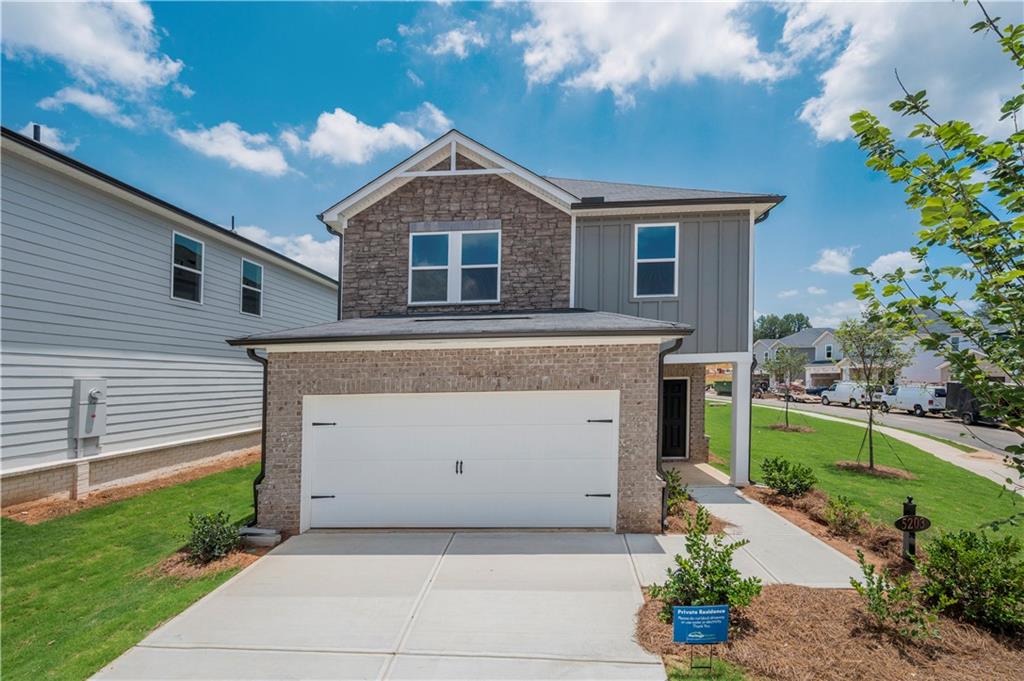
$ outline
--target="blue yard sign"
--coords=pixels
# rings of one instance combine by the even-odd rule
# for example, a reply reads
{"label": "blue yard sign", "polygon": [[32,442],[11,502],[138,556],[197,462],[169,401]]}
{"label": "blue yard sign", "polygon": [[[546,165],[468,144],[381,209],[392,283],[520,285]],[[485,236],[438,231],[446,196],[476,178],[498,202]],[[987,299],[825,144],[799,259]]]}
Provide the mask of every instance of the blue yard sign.
{"label": "blue yard sign", "polygon": [[729,616],[729,605],[715,605],[713,606],[674,606],[673,611],[673,639],[675,643],[694,644],[712,644],[726,642],[728,638]]}

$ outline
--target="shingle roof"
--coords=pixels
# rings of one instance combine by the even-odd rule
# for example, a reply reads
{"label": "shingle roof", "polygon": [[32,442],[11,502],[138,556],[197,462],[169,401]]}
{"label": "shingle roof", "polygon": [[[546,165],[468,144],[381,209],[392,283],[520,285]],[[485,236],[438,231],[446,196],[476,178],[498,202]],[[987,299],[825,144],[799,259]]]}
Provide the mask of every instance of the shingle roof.
{"label": "shingle roof", "polygon": [[230,345],[257,346],[272,344],[341,341],[362,341],[528,337],[553,337],[646,335],[673,338],[688,336],[694,328],[682,323],[654,320],[607,312],[599,312],[577,309],[513,312],[481,314],[435,314],[388,316],[349,319],[308,327],[257,334],[227,341]]}
{"label": "shingle roof", "polygon": [[664,201],[719,201],[736,202],[747,201],[751,202],[758,201],[777,203],[782,200],[782,196],[659,186],[552,177],[545,176],[545,179],[580,198],[589,197],[603,197],[605,203]]}
{"label": "shingle roof", "polygon": [[816,340],[824,333],[834,331],[834,329],[827,327],[809,327],[778,340],[781,344],[791,347],[811,347]]}

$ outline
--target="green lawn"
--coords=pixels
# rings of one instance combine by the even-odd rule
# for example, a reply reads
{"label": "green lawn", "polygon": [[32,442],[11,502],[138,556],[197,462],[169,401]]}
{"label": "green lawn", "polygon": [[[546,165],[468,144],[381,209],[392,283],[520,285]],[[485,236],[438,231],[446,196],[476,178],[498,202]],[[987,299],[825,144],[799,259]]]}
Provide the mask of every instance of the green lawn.
{"label": "green lawn", "polygon": [[[690,669],[688,657],[684,657],[685,661],[668,667],[668,681],[746,681],[747,677],[740,668],[716,657],[712,662],[712,669]],[[708,666],[709,658],[705,656],[695,656],[694,665]]]}
{"label": "green lawn", "polygon": [[227,511],[236,520],[251,514],[251,482],[257,470],[255,465],[233,470],[29,527],[6,519],[0,520],[2,611],[2,667],[4,679],[13,681],[43,679],[86,679],[144,637],[147,633],[225,581],[234,571],[194,581],[147,576],[144,571],[181,547],[189,512]]}
{"label": "green lawn", "polygon": [[[751,476],[756,479],[760,476],[760,462],[771,456],[782,456],[812,466],[818,479],[818,487],[830,495],[843,494],[852,498],[877,520],[889,524],[902,514],[902,502],[906,496],[913,496],[918,506],[918,513],[932,519],[934,527],[922,536],[926,539],[942,530],[976,529],[990,522],[1008,519],[1024,512],[1024,499],[1002,492],[999,485],[902,442],[876,434],[876,463],[909,470],[917,477],[914,481],[877,478],[834,468],[833,463],[840,460],[855,460],[865,432],[863,428],[790,412],[791,423],[814,427],[815,433],[790,433],[771,430],[768,426],[781,421],[783,412],[755,406],[753,411]],[[708,403],[706,407],[706,431],[710,438],[712,451],[726,462],[716,467],[728,472],[731,406]],[[1003,525],[1000,532],[1008,532],[1024,539],[1024,516],[1019,526]],[[866,446],[861,460],[866,461]]]}

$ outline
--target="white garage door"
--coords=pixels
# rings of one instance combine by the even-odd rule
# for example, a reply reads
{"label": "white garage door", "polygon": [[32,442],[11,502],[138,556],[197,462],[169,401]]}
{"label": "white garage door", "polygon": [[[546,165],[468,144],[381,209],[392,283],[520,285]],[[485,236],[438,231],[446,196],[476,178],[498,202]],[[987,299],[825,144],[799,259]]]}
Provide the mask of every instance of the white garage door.
{"label": "white garage door", "polygon": [[544,391],[534,392],[396,394],[309,396],[304,397],[303,485],[304,527],[613,527],[615,520],[618,446],[619,395],[617,391]]}

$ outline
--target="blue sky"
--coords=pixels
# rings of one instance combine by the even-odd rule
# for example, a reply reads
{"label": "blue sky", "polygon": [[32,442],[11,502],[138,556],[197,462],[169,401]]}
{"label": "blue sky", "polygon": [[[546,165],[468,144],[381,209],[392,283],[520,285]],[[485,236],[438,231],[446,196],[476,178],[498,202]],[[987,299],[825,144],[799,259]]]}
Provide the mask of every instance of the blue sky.
{"label": "blue sky", "polygon": [[[586,5],[582,4],[456,3],[184,3],[3,6],[3,125],[20,131],[34,121],[46,126],[46,141],[89,164],[223,225],[234,215],[245,233],[329,273],[337,251],[314,216],[452,125],[540,174],[715,189],[780,193],[789,197],[757,231],[757,311],[764,313],[805,312],[821,325],[854,313],[849,267],[906,263],[916,224],[898,188],[867,169],[845,122],[850,112],[865,107],[881,114],[899,93],[891,71],[896,67],[913,88],[927,88],[942,116],[995,121],[992,113],[1020,80],[989,39],[970,34],[977,8],[946,3]],[[1024,14],[1019,5],[990,3],[1002,15]]]}

